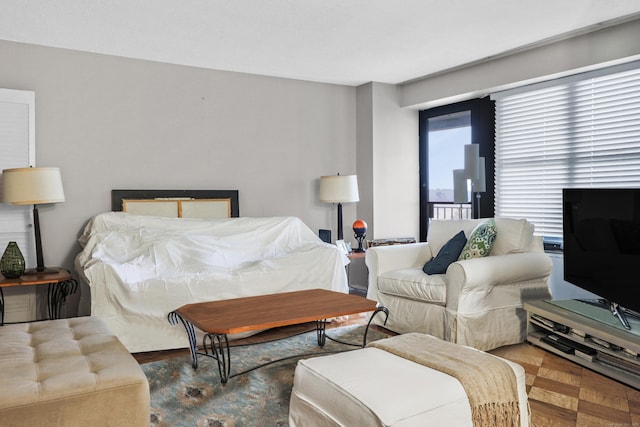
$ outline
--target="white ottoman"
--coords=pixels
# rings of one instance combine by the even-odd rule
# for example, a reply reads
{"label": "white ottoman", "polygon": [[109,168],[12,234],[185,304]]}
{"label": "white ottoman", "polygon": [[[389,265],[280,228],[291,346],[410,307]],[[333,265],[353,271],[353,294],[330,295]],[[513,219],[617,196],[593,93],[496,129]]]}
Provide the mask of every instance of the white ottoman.
{"label": "white ottoman", "polygon": [[[302,427],[311,425],[315,427],[332,426],[420,426],[431,425],[472,426],[471,409],[464,388],[456,378],[376,348],[366,348],[357,350],[299,361],[295,371],[294,384],[291,396],[289,418],[290,426]],[[516,376],[522,426],[529,426],[529,419],[524,368],[507,360]]]}

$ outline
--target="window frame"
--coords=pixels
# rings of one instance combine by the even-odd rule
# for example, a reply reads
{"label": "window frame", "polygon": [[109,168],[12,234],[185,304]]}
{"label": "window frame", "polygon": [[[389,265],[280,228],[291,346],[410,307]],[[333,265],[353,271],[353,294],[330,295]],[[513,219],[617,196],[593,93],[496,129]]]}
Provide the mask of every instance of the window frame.
{"label": "window frame", "polygon": [[429,118],[466,111],[471,111],[471,124],[472,130],[471,143],[478,144],[480,156],[485,158],[486,176],[486,190],[480,199],[480,210],[479,217],[494,217],[494,174],[495,102],[488,97],[483,97],[420,111],[419,116],[419,168],[420,190],[420,228],[419,235],[420,241],[426,241],[427,237],[429,220],[432,215],[429,199],[428,166],[428,150]]}

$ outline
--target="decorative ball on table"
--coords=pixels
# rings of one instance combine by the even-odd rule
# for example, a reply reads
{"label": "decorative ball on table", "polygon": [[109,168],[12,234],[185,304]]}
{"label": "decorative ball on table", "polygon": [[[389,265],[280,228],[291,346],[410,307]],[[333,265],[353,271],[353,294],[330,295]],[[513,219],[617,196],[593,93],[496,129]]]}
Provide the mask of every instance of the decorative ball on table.
{"label": "decorative ball on table", "polygon": [[358,248],[353,251],[356,252],[364,252],[365,250],[362,244],[364,238],[366,237],[367,225],[365,221],[358,219],[353,223],[354,236],[358,242]]}

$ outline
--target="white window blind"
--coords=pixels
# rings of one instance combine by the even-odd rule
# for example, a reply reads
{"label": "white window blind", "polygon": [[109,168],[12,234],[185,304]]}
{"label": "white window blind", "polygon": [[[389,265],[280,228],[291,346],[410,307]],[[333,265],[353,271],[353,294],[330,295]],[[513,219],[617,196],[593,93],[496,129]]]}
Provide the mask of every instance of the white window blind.
{"label": "white window blind", "polygon": [[[0,89],[0,172],[5,169],[35,165],[35,92],[6,89]],[[14,206],[4,203],[0,203],[0,257],[4,251],[9,241],[16,241],[27,263],[27,267],[35,265],[35,242],[32,225],[33,221],[31,210],[32,206]],[[0,186],[0,201],[2,195]]]}
{"label": "white window blind", "polygon": [[581,187],[640,187],[640,62],[637,62],[492,95],[496,101],[495,216],[526,218],[536,225],[536,234],[552,238],[562,238],[562,189]]}

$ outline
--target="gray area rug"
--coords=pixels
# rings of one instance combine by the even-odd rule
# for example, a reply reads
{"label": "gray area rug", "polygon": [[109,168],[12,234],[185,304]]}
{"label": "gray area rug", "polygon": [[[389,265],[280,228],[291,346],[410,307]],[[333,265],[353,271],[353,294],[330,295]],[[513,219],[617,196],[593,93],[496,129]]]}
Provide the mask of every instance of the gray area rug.
{"label": "gray area rug", "polygon": [[[274,341],[231,348],[231,374],[251,370],[246,373],[230,378],[227,384],[220,384],[216,360],[201,355],[198,359],[198,369],[192,369],[190,356],[173,358],[141,365],[149,381],[151,394],[151,426],[196,426],[200,427],[227,426],[231,427],[250,426],[287,426],[289,403],[295,367],[298,360],[328,353],[357,349],[327,339],[326,345],[322,348],[317,345],[316,331]],[[361,343],[365,327],[356,325],[327,330],[327,335],[346,342]],[[369,329],[368,342],[388,337],[377,330]],[[251,371],[254,367],[285,357],[289,358]]]}

